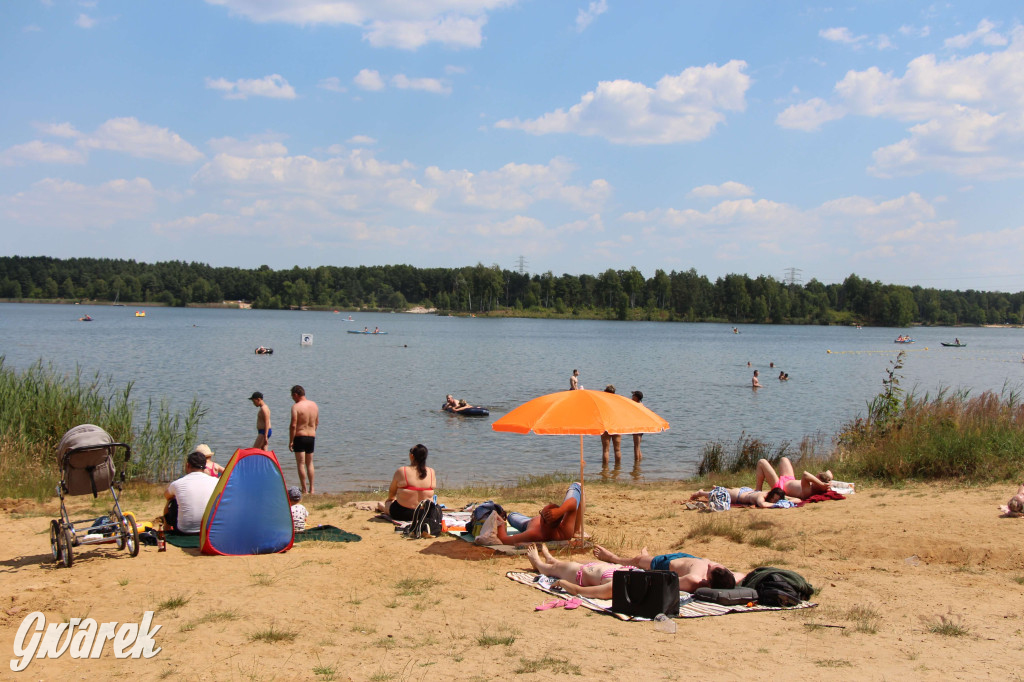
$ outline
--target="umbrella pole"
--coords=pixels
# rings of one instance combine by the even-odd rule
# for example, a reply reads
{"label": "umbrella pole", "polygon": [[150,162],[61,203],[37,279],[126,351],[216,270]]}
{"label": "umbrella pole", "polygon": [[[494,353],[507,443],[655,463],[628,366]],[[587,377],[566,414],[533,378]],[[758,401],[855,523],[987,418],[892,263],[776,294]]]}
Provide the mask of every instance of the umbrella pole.
{"label": "umbrella pole", "polygon": [[580,438],[580,478],[581,498],[577,516],[578,536],[582,547],[584,540],[584,518],[585,496],[583,493],[584,481],[584,451],[583,436],[581,433]]}

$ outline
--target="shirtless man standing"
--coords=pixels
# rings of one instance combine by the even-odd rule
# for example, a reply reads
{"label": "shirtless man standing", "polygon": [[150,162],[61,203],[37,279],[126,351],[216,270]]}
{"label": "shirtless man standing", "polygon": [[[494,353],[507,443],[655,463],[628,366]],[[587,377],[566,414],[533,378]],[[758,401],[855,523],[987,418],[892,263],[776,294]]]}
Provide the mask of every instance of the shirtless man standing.
{"label": "shirtless man standing", "polygon": [[570,378],[570,390],[578,390],[579,386],[578,383],[578,379],[579,373],[578,369],[574,369]]}
{"label": "shirtless man standing", "polygon": [[752,388],[755,389],[762,387],[759,381],[759,374],[758,370],[754,370],[752,380]]}
{"label": "shirtless man standing", "polygon": [[291,411],[291,418],[289,430],[289,450],[294,452],[296,460],[301,490],[303,493],[314,494],[314,473],[313,458],[316,432],[319,422],[318,407],[316,403],[306,398],[304,388],[300,385],[294,385],[291,390],[291,396],[294,402]]}
{"label": "shirtless man standing", "polygon": [[594,555],[598,560],[609,563],[633,566],[646,570],[666,570],[675,571],[679,576],[679,590],[691,593],[700,587],[709,587],[723,589],[732,589],[746,574],[735,573],[718,563],[681,552],[670,554],[651,556],[645,546],[637,556],[629,559],[621,558],[599,545],[595,545]]}
{"label": "shirtless man standing", "polygon": [[258,409],[257,424],[257,437],[254,443],[253,448],[266,450],[272,432],[269,408],[264,401],[264,397],[261,392],[257,391],[251,395],[250,399]]}

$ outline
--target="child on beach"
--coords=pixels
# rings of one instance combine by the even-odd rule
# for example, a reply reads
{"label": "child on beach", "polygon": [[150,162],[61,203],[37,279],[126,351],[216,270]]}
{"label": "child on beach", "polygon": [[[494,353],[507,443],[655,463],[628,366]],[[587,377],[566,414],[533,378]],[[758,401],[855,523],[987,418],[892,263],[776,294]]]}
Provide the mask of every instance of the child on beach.
{"label": "child on beach", "polygon": [[208,445],[204,444],[200,444],[196,446],[195,451],[204,455],[206,459],[206,464],[204,468],[204,472],[212,477],[217,478],[223,473],[224,467],[218,464],[213,461],[214,453]]}
{"label": "child on beach", "polygon": [[297,486],[293,486],[288,489],[288,495],[291,506],[291,510],[294,532],[304,532],[309,511],[300,503],[302,496],[301,490]]}

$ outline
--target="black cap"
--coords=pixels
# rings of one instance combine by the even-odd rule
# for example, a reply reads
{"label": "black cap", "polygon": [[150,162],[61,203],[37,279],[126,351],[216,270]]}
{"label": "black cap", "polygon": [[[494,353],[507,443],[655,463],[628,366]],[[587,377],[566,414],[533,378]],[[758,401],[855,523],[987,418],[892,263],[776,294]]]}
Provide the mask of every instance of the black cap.
{"label": "black cap", "polygon": [[634,390],[631,395],[636,398],[638,401],[642,401],[644,396],[643,392],[638,390]]}
{"label": "black cap", "polygon": [[250,396],[249,400],[263,399],[264,397],[262,393],[258,391],[256,391]]}

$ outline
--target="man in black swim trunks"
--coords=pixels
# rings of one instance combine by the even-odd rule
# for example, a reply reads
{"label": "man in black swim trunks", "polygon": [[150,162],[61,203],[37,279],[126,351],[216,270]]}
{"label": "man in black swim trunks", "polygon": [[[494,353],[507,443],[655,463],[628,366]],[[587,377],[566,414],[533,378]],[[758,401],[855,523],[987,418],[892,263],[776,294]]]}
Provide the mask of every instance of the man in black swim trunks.
{"label": "man in black swim trunks", "polygon": [[313,457],[316,432],[319,422],[317,404],[306,398],[304,388],[300,385],[294,385],[291,390],[291,396],[294,402],[291,411],[291,418],[289,430],[289,450],[294,452],[296,460],[301,489],[303,493],[314,494],[314,474]]}

